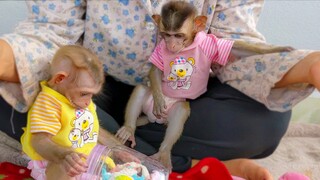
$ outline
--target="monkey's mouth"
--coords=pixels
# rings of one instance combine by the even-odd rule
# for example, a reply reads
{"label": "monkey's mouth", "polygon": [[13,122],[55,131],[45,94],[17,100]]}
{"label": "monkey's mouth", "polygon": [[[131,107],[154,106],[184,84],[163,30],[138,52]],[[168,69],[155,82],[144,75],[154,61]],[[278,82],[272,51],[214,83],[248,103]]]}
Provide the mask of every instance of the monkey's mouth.
{"label": "monkey's mouth", "polygon": [[181,52],[185,47],[183,43],[179,49],[175,48],[166,48],[172,53],[177,54]]}
{"label": "monkey's mouth", "polygon": [[69,101],[72,107],[77,108],[78,108],[82,109],[83,108],[79,106],[70,98],[68,98]]}

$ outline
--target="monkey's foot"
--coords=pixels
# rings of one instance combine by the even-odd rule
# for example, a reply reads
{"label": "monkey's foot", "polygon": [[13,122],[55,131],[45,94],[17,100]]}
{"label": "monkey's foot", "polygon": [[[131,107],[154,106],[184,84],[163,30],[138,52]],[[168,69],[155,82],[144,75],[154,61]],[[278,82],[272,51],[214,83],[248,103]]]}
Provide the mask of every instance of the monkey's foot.
{"label": "monkey's foot", "polygon": [[169,152],[165,151],[160,151],[155,154],[150,157],[157,160],[160,162],[170,171],[172,170],[171,155],[170,150]]}

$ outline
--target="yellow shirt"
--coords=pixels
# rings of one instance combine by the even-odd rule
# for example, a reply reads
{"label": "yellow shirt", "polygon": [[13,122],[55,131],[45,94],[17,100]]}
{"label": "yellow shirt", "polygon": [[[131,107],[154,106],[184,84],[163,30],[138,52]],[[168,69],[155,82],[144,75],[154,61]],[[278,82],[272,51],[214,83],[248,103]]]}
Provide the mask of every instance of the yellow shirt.
{"label": "yellow shirt", "polygon": [[22,148],[25,153],[33,160],[42,160],[43,158],[38,154],[36,152],[31,145],[31,138],[33,133],[45,132],[53,135],[52,140],[59,145],[66,147],[73,147],[75,151],[89,155],[91,151],[97,143],[99,130],[99,123],[96,112],[95,106],[93,102],[85,109],[77,109],[72,106],[67,98],[49,87],[47,85],[47,81],[42,81],[41,86],[42,90],[37,97],[34,103],[28,113],[27,127],[23,129],[25,131],[21,138]]}

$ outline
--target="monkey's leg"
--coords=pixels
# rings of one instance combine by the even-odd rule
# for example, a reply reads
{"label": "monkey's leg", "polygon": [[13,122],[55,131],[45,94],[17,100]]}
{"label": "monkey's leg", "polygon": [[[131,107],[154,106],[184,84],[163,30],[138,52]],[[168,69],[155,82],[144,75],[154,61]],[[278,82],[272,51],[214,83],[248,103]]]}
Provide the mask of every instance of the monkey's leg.
{"label": "monkey's leg", "polygon": [[150,122],[147,116],[145,115],[141,115],[143,116],[139,116],[136,123],[136,126],[142,126],[148,124]]}
{"label": "monkey's leg", "polygon": [[62,164],[53,163],[49,162],[45,172],[46,174],[46,176],[47,180],[58,180],[56,179],[63,180],[74,180],[77,178],[68,176]]}
{"label": "monkey's leg", "polygon": [[136,125],[136,122],[142,111],[143,104],[145,103],[145,97],[151,93],[149,88],[145,86],[141,85],[137,85],[134,89],[130,97],[126,107],[125,116],[125,121],[124,125],[135,129]]}
{"label": "monkey's leg", "polygon": [[189,102],[178,102],[173,105],[171,110],[169,112],[167,120],[168,120],[168,125],[164,139],[159,149],[159,152],[154,155],[155,158],[159,159],[159,161],[163,163],[163,165],[170,169],[172,168],[171,161],[171,150],[174,144],[179,139],[184,127],[185,122],[187,119],[190,113],[190,109]]}

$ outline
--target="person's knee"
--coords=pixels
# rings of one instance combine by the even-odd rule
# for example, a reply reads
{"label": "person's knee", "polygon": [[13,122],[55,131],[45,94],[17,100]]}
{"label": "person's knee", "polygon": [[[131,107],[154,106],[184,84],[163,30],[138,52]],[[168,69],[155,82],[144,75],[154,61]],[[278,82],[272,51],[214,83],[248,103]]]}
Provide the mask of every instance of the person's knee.
{"label": "person's knee", "polygon": [[310,69],[308,75],[308,82],[315,86],[318,89],[320,89],[320,82],[319,84],[320,79],[319,74],[320,76],[320,52],[313,52],[315,53],[311,53],[308,57],[311,59],[312,63],[310,63]]}
{"label": "person's knee", "polygon": [[[290,119],[290,116],[291,112],[287,112],[283,113],[279,113],[277,118],[272,121],[271,124],[263,126],[265,127],[264,131],[262,131],[263,129],[258,130],[263,132],[256,132],[252,139],[247,141],[250,144],[253,156],[249,158],[263,158],[268,156],[272,154],[277,148],[281,140],[285,134],[287,130]],[[245,148],[247,147],[242,147]]]}
{"label": "person's knee", "polygon": [[14,57],[12,49],[8,43],[3,40],[0,40],[0,80],[12,82],[19,83],[19,78],[15,64]]}

